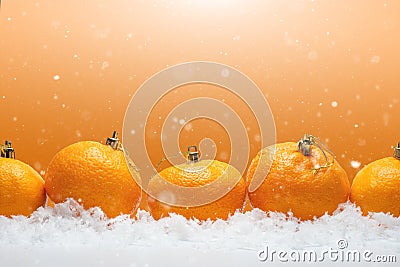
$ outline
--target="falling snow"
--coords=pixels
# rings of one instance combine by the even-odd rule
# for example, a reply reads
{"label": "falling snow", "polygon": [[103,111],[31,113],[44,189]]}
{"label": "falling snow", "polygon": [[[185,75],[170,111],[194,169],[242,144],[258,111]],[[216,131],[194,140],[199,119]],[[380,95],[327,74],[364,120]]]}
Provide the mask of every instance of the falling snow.
{"label": "falling snow", "polygon": [[54,74],[53,79],[56,81],[60,80],[60,76],[59,75],[55,75]]}
{"label": "falling snow", "polygon": [[315,51],[310,51],[308,54],[308,58],[310,61],[314,61],[318,59],[318,53]]}
{"label": "falling snow", "polygon": [[109,62],[108,61],[104,61],[102,64],[102,65],[101,69],[104,70],[110,66]]}
{"label": "falling snow", "polygon": [[376,64],[380,62],[380,57],[378,56],[373,56],[370,61],[372,64]]}
{"label": "falling snow", "polygon": [[126,40],[130,40],[133,36],[133,34],[132,33],[128,33],[126,39]]}
{"label": "falling snow", "polygon": [[232,40],[235,41],[239,41],[240,39],[240,35],[236,35],[232,37]]}
{"label": "falling snow", "polygon": [[350,162],[352,168],[357,169],[361,166],[361,162],[353,160]]}
{"label": "falling snow", "polygon": [[332,107],[335,108],[338,106],[338,102],[336,101],[332,101],[331,104]]}
{"label": "falling snow", "polygon": [[230,73],[229,70],[224,68],[223,70],[222,68],[221,75],[221,76],[225,78],[229,76]]}
{"label": "falling snow", "polygon": [[388,113],[384,113],[383,116],[383,124],[386,128],[387,127],[389,126],[389,122],[390,116]]}
{"label": "falling snow", "polygon": [[193,124],[189,123],[185,125],[184,129],[187,131],[193,131],[192,126],[192,125]]}
{"label": "falling snow", "polygon": [[359,138],[357,142],[358,145],[361,146],[365,146],[367,142],[366,139],[362,138]]}

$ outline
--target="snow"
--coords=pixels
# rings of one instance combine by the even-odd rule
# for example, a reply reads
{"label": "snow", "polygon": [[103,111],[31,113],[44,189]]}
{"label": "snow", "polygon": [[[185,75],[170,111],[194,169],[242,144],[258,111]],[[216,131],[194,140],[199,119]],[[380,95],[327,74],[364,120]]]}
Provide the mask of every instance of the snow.
{"label": "snow", "polygon": [[317,52],[313,50],[314,51],[310,51],[308,54],[308,59],[312,61],[317,60],[318,58],[318,54]]}
{"label": "snow", "polygon": [[232,40],[235,41],[239,41],[241,37],[240,35],[236,35],[232,37]]}
{"label": "snow", "polygon": [[[227,265],[238,266],[264,266],[272,262],[263,262],[258,259],[260,253],[267,245],[269,249],[292,251],[310,250],[321,251],[329,248],[340,249],[344,242],[348,249],[363,251],[368,250],[377,255],[395,255],[400,261],[400,218],[380,213],[373,213],[368,216],[362,216],[360,210],[350,203],[343,204],[332,216],[326,215],[312,221],[299,222],[296,218],[278,213],[266,213],[257,209],[244,213],[236,213],[226,221],[221,220],[200,222],[196,220],[187,220],[181,216],[173,214],[156,222],[148,212],[139,210],[135,218],[129,218],[126,214],[113,219],[107,219],[98,207],[85,211],[76,201],[70,200],[53,208],[39,208],[30,218],[19,216],[8,218],[0,216],[0,266],[30,266],[34,265],[47,266],[145,266],[174,266],[223,266]],[[389,266],[395,266],[395,263],[385,263]],[[333,262],[323,262],[331,265]]]}
{"label": "snow", "polygon": [[372,64],[376,64],[380,62],[380,57],[375,55],[375,56],[372,57],[370,61]]}
{"label": "snow", "polygon": [[225,78],[227,78],[228,77],[230,73],[228,69],[225,68],[221,70],[221,76]]}
{"label": "snow", "polygon": [[110,66],[110,63],[108,61],[104,61],[102,64],[102,65],[101,69],[104,70]]}
{"label": "snow", "polygon": [[352,167],[352,168],[357,169],[361,166],[361,162],[354,160],[353,159],[350,163]]}

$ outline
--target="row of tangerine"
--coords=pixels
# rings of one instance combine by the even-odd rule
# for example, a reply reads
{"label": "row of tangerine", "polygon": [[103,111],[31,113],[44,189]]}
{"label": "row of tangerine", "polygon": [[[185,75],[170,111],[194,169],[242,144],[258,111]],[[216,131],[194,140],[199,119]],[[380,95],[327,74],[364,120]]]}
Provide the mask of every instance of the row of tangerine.
{"label": "row of tangerine", "polygon": [[[362,169],[356,176],[351,187],[347,175],[326,146],[321,143],[317,137],[305,135],[298,143],[292,142],[282,143],[262,149],[251,162],[246,179],[231,165],[218,161],[197,161],[194,156],[189,164],[166,168],[150,180],[145,194],[152,215],[157,219],[166,216],[171,212],[180,214],[188,218],[195,217],[201,220],[221,218],[225,219],[237,210],[243,209],[247,194],[252,206],[266,211],[291,212],[297,217],[305,220],[320,216],[326,213],[331,214],[339,205],[349,199],[359,205],[365,214],[369,212],[388,212],[398,217],[400,212],[400,145],[395,148],[395,157],[389,157],[371,163]],[[40,175],[29,166],[12,158],[16,155],[9,141],[1,147],[0,196],[0,215],[10,216],[19,214],[28,216],[39,207],[44,205],[47,193],[51,200],[58,204],[69,198],[74,198],[86,208],[98,206],[111,218],[121,214],[131,214],[137,209],[142,193],[140,182],[140,175],[132,163],[126,164],[124,152],[114,131],[113,137],[107,139],[106,145],[91,141],[84,141],[73,144],[63,149],[56,154],[50,163],[43,181]],[[167,190],[171,184],[183,188],[191,188],[194,195],[186,197],[187,205],[175,205],[182,197],[178,191]],[[206,199],[215,194],[215,188],[206,186],[218,180],[221,196],[213,201],[205,201],[205,204],[194,206],[191,199]]]}

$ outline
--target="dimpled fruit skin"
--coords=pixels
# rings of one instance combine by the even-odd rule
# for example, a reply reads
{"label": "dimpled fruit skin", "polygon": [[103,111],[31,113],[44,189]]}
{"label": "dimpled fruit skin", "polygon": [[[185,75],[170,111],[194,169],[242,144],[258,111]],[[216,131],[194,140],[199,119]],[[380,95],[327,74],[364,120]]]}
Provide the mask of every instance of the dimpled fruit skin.
{"label": "dimpled fruit skin", "polygon": [[386,213],[388,212],[397,217],[400,215],[400,160],[396,159],[393,157],[382,158],[369,164],[359,171],[355,177],[352,184],[351,191],[350,200],[360,207],[364,215],[366,215],[370,212],[382,212]]}
{"label": "dimpled fruit skin", "polygon": [[[188,219],[193,218],[200,220],[206,220],[226,219],[237,210],[242,210],[244,206],[246,194],[246,184],[239,171],[229,164],[215,160],[211,161],[207,160],[203,160],[193,164],[196,166],[209,166],[198,172],[194,172],[188,171],[193,165],[185,164],[169,167],[163,170],[156,176],[151,179],[148,186],[151,191],[157,191],[157,189],[162,189],[163,183],[163,179],[175,185],[195,188],[205,186],[219,179],[221,188],[229,188],[228,181],[239,180],[236,184],[227,194],[216,200],[210,203],[199,206],[189,207],[172,206],[159,201],[148,195],[148,204],[152,216],[156,219],[163,217],[167,217],[169,213],[174,213],[182,215]],[[226,175],[220,176],[225,172]]]}
{"label": "dimpled fruit skin", "polygon": [[46,200],[46,195],[44,187],[44,182],[41,176],[30,166],[16,159],[4,158],[0,158],[0,215],[11,217],[11,215],[21,215],[28,216],[39,207],[44,205]]}
{"label": "dimpled fruit skin", "polygon": [[[339,204],[347,201],[350,191],[350,187],[347,175],[341,166],[335,161],[334,165],[328,168],[322,169],[315,173],[312,171],[317,165],[322,166],[326,161],[321,151],[317,147],[311,146],[311,156],[305,156],[298,152],[298,144],[293,142],[275,144],[275,156],[268,174],[263,176],[261,185],[253,191],[248,193],[251,204],[254,208],[258,208],[267,211],[274,211],[286,213],[291,211],[295,217],[305,220],[312,219],[324,215],[326,211],[330,214],[337,209]],[[247,175],[248,185],[251,183],[262,151],[268,151],[270,147],[260,151],[250,164]]]}
{"label": "dimpled fruit skin", "polygon": [[[63,149],[57,153],[49,164],[45,177],[45,184],[46,190],[51,200],[57,203],[63,202],[68,198],[73,198],[86,208],[99,206],[108,217],[113,217],[123,214],[129,214],[136,210],[141,197],[141,189],[132,176],[126,163],[123,151],[119,150],[115,150],[109,146],[91,141],[83,141],[71,145]],[[140,179],[139,173],[135,173],[136,179]]]}

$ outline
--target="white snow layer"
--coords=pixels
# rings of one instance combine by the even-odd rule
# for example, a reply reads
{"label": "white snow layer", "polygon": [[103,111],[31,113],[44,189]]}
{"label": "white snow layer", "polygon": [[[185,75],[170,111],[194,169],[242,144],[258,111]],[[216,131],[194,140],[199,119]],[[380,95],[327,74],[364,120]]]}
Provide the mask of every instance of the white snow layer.
{"label": "white snow layer", "polygon": [[[332,216],[326,215],[312,221],[299,222],[296,218],[279,213],[266,213],[258,209],[243,213],[237,212],[226,221],[221,220],[200,222],[193,220],[187,220],[182,216],[173,214],[169,217],[156,221],[145,211],[139,211],[136,218],[132,219],[124,215],[113,219],[107,219],[98,207],[86,211],[72,199],[53,208],[48,207],[38,209],[31,217],[17,216],[10,219],[0,215],[0,266],[227,266],[263,266],[281,263],[283,260],[290,263],[296,262],[286,254],[286,258],[269,257],[266,261],[259,260],[267,254],[260,253],[267,247],[269,251],[283,251],[294,254],[307,250],[321,253],[325,250],[335,250],[339,251],[356,250],[362,253],[370,250],[373,265],[379,265],[372,258],[376,255],[391,255],[400,263],[400,218],[380,213],[372,213],[368,216],[362,216],[360,210],[350,203],[343,204]],[[331,265],[355,264],[345,260],[325,258],[321,263]],[[396,263],[383,263],[387,266],[396,266]],[[360,264],[365,263],[365,259],[361,259]],[[346,248],[340,247],[345,242]]]}

